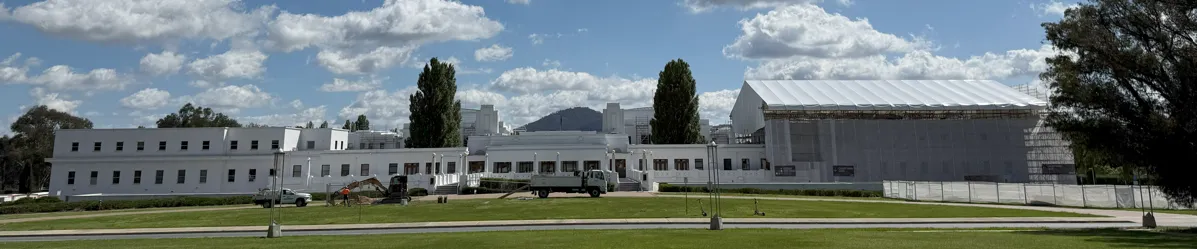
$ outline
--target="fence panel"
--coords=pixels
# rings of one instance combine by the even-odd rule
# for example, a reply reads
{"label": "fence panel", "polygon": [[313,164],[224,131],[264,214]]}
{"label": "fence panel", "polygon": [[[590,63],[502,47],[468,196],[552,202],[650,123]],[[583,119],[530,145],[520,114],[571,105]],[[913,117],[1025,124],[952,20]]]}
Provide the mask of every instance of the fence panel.
{"label": "fence panel", "polygon": [[891,198],[930,201],[1043,205],[1110,208],[1137,208],[1146,206],[1162,209],[1190,209],[1193,207],[1182,207],[1168,200],[1158,188],[1149,186],[1109,185],[1073,185],[973,182],[931,182],[883,181],[884,196]]}

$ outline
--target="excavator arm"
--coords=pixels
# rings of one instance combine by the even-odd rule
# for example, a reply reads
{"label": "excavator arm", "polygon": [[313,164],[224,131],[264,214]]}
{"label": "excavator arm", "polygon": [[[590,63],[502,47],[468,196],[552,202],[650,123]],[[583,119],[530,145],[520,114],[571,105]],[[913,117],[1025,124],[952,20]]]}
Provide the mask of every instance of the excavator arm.
{"label": "excavator arm", "polygon": [[[343,189],[348,189],[352,190],[357,189],[361,187],[369,186],[373,187],[384,194],[384,196],[389,196],[390,190],[376,178],[372,177],[370,178],[353,182],[346,185]],[[333,192],[333,197],[340,197],[340,191]]]}

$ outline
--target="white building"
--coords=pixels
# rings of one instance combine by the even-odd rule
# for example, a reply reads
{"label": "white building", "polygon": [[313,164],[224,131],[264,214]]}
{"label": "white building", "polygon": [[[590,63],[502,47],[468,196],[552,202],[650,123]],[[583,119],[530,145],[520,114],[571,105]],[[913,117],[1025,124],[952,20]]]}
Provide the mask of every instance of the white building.
{"label": "white building", "polygon": [[[459,110],[462,120],[460,124],[461,130],[461,134],[463,141],[470,136],[487,136],[506,135],[511,133],[506,127],[499,114],[492,104],[484,104],[478,109],[462,108]],[[410,137],[410,122],[403,125],[401,137]]]}
{"label": "white building", "polygon": [[622,109],[614,102],[604,110],[603,132],[557,131],[505,135],[492,105],[476,110],[462,110],[472,130],[465,148],[401,149],[398,134],[387,132],[352,132],[336,129],[260,128],[114,129],[62,130],[56,135],[50,189],[51,195],[110,194],[186,194],[247,193],[268,186],[276,151],[281,152],[283,186],[317,192],[356,180],[374,177],[384,180],[394,175],[410,175],[412,186],[451,192],[463,186],[475,186],[481,177],[527,178],[535,174],[561,174],[575,170],[600,169],[612,173],[611,183],[627,183],[651,190],[656,183],[705,182],[713,167],[723,182],[739,184],[783,184],[821,182],[877,183],[883,180],[965,180],[1027,182],[1066,182],[1076,177],[1044,173],[1045,164],[1072,165],[1063,143],[1038,143],[1044,135],[1039,114],[1046,102],[992,81],[745,81],[732,113],[732,125],[703,135],[709,139],[727,141],[716,146],[715,156],[708,154],[708,145],[655,145],[642,143],[647,129],[639,122],[652,115],[651,108]]}
{"label": "white building", "polygon": [[[606,107],[603,111],[603,133],[614,134],[626,134],[629,138],[632,144],[651,144],[651,135],[652,131],[650,121],[653,119],[654,111],[652,107],[644,107],[628,109],[622,109],[619,103],[607,103]],[[703,141],[710,141],[711,137],[711,129],[709,119],[700,119],[699,123],[702,133]]]}

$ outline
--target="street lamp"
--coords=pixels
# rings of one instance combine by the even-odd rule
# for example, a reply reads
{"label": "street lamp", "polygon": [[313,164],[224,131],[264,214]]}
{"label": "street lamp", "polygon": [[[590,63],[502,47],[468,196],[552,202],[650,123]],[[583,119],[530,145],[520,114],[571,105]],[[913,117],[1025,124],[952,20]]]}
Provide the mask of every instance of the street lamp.
{"label": "street lamp", "polygon": [[539,163],[537,160],[537,152],[533,152],[533,157],[534,173],[538,175],[541,173],[541,169],[540,168]]}
{"label": "street lamp", "polygon": [[712,216],[709,230],[722,230],[722,220],[720,216],[720,208],[719,179],[719,175],[714,166],[713,167],[714,161],[718,158],[717,145],[713,142],[707,145],[708,162],[713,166],[708,167],[708,172],[710,172],[708,184],[712,188],[708,191],[711,201],[713,215]]}
{"label": "street lamp", "polygon": [[556,152],[556,161],[553,167],[554,167],[554,173],[560,172],[562,170],[557,170],[561,168],[562,168],[561,163],[560,156],[560,152]]}
{"label": "street lamp", "polygon": [[307,162],[306,171],[307,173],[305,179],[305,188],[310,188],[311,178],[312,178],[311,169],[311,158],[307,156]]}
{"label": "street lamp", "polygon": [[[280,166],[285,158],[285,153],[280,150],[274,152],[274,162],[272,166],[275,171],[273,185],[269,188],[276,192],[274,192],[276,199],[269,201],[281,200],[282,194],[281,185],[282,187],[281,178],[279,173]],[[270,238],[274,238],[281,237],[281,227],[279,223],[280,214],[276,204],[271,203],[270,207],[270,222],[267,237]]]}

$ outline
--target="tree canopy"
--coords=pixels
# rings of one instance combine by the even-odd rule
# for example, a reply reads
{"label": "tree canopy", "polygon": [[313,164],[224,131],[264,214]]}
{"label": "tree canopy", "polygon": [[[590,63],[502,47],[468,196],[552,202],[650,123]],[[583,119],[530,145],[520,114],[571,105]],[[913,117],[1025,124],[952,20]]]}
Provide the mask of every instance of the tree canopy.
{"label": "tree canopy", "polygon": [[698,109],[699,99],[696,93],[696,81],[692,76],[688,64],[681,59],[669,61],[659,75],[656,91],[653,98],[653,118],[650,122],[651,126],[651,141],[655,144],[692,144],[703,143]]}
{"label": "tree canopy", "polygon": [[0,138],[0,179],[0,187],[6,188],[17,187],[19,192],[28,193],[48,187],[51,165],[43,159],[52,157],[53,152],[54,138],[57,131],[63,129],[91,129],[93,124],[90,120],[48,108],[47,106],[41,105],[29,109],[10,126],[14,136],[10,137],[6,136]]}
{"label": "tree canopy", "polygon": [[183,105],[178,112],[170,114],[160,119],[156,123],[158,128],[173,128],[196,127],[242,127],[242,125],[235,120],[221,113],[215,112],[211,109],[206,107],[194,106],[190,103]]}
{"label": "tree canopy", "polygon": [[328,121],[324,121],[320,124],[319,128],[329,128],[329,124]]}
{"label": "tree canopy", "polygon": [[461,103],[455,99],[456,89],[455,70],[453,65],[448,63],[442,63],[436,58],[432,58],[419,75],[417,86],[419,90],[410,96],[410,123],[409,132],[416,135],[409,136],[405,142],[407,148],[436,148],[461,146],[463,142],[460,136],[460,127],[461,117],[460,113]]}
{"label": "tree canopy", "polygon": [[364,115],[359,115],[357,118],[356,122],[353,123],[354,129],[355,130],[370,130],[370,126],[368,118]]}
{"label": "tree canopy", "polygon": [[1197,166],[1192,165],[1197,159],[1197,85],[1197,37],[1197,23],[1192,15],[1197,5],[1190,1],[1147,1],[1093,0],[1065,12],[1064,18],[1057,22],[1044,23],[1047,41],[1064,53],[1047,59],[1048,69],[1039,77],[1053,89],[1047,124],[1063,135],[1086,160],[1130,171],[1146,173],[1173,200],[1182,204],[1192,204],[1197,193]]}

